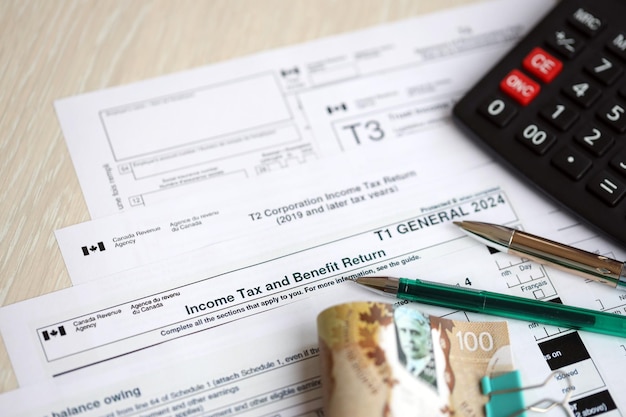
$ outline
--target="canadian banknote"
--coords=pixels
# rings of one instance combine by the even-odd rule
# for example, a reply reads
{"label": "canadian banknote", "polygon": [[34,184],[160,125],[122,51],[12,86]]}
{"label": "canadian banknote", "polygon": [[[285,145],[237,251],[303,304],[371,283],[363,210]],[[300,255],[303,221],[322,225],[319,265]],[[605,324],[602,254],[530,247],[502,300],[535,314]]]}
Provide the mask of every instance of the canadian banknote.
{"label": "canadian banknote", "polygon": [[507,322],[472,322],[451,320],[427,315],[411,304],[395,307],[391,304],[371,302],[339,304],[320,313],[317,322],[319,338],[325,412],[326,417],[358,416],[363,417],[453,416],[458,417],[479,417],[485,415],[484,406],[488,398],[480,392],[480,381],[483,376],[495,376],[514,370]]}

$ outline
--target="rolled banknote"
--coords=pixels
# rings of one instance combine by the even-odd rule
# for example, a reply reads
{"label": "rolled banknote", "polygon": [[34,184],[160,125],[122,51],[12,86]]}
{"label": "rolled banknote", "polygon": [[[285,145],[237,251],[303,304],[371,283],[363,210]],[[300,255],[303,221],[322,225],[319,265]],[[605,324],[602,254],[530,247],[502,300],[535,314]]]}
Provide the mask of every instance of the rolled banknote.
{"label": "rolled banknote", "polygon": [[472,322],[458,321],[426,315],[410,303],[395,308],[392,304],[372,302],[357,302],[338,305],[325,310],[319,315],[317,320],[323,381],[324,411],[326,417],[358,416],[363,417],[437,416],[474,417],[484,416],[484,404],[489,399],[480,393],[480,380],[484,375],[495,376],[514,370],[508,332],[507,322]]}

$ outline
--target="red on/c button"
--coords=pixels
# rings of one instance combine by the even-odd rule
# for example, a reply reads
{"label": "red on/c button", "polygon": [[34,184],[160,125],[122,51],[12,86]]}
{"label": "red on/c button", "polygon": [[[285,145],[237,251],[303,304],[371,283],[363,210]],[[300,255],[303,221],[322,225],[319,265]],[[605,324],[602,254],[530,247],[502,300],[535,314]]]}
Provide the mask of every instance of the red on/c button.
{"label": "red on/c button", "polygon": [[536,47],[527,55],[523,61],[523,67],[529,72],[540,80],[545,83],[550,83],[561,71],[563,67],[562,62],[548,53],[540,47]]}
{"label": "red on/c button", "polygon": [[517,69],[513,69],[500,83],[501,90],[519,103],[525,106],[531,102],[536,97],[540,90],[540,87],[538,83],[534,81]]}

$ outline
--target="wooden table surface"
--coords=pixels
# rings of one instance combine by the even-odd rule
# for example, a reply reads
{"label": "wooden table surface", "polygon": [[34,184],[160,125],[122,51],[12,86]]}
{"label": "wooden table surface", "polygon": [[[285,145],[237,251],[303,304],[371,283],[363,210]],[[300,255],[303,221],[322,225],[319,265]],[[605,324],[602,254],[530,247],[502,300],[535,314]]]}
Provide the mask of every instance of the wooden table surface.
{"label": "wooden table surface", "polygon": [[[479,0],[133,0],[0,0],[0,199],[2,222],[0,229],[0,305],[5,305],[67,287],[71,284],[53,234],[54,230],[89,220],[89,214],[53,108],[53,100],[60,98],[180,71],[258,52],[411,17],[429,12],[474,2]],[[17,383],[3,344],[0,348],[0,393],[17,388]]]}

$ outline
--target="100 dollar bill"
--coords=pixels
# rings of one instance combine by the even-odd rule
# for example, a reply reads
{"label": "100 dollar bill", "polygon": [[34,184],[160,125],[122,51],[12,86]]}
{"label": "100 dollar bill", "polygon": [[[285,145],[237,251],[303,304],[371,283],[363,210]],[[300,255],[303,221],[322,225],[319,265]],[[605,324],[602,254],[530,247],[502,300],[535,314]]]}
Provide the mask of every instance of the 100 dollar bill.
{"label": "100 dollar bill", "polygon": [[484,375],[493,376],[514,370],[507,322],[463,322],[426,315],[411,305],[394,306],[386,303],[361,302],[341,304],[323,311],[317,319],[322,371],[325,411],[326,417],[355,416],[365,417],[392,416],[434,416],[477,417],[484,416],[484,404],[488,400],[480,391],[480,380]]}

